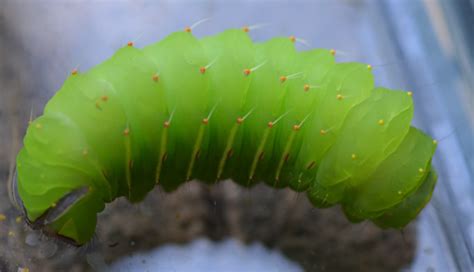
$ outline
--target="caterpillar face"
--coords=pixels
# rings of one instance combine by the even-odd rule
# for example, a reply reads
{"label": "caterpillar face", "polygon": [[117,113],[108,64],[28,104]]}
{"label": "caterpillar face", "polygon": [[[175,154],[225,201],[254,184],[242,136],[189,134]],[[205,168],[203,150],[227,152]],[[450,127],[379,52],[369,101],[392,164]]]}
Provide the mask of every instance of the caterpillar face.
{"label": "caterpillar face", "polygon": [[348,218],[355,222],[368,219],[383,227],[401,228],[413,219],[430,199],[437,178],[430,164],[435,148],[433,140],[409,124],[413,115],[411,93],[375,87],[370,65],[358,63],[335,63],[333,50],[319,49],[299,52],[294,49],[295,38],[275,38],[263,43],[252,43],[245,28],[228,30],[216,35],[197,40],[190,31],[175,32],[159,42],[139,50],[129,43],[108,60],[84,73],[73,72],[45,108],[44,114],[30,124],[17,160],[17,190],[30,224],[78,245],[88,242],[94,233],[98,213],[104,209],[104,204],[124,195],[132,202],[140,201],[157,184],[170,192],[191,178],[210,183],[229,178],[246,187],[262,181],[273,187],[289,187],[307,194],[314,206],[323,207],[341,204]]}

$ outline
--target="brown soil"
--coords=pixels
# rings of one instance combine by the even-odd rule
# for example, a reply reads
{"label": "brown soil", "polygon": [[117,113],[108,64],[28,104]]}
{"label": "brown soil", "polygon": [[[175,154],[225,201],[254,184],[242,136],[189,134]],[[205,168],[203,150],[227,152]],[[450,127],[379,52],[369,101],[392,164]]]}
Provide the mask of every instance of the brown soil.
{"label": "brown soil", "polygon": [[0,212],[7,215],[7,220],[0,222],[0,272],[8,266],[13,271],[19,266],[29,267],[33,271],[82,271],[90,269],[86,263],[87,255],[91,253],[101,256],[108,262],[136,251],[150,249],[165,243],[185,243],[197,237],[206,236],[216,240],[231,236],[246,242],[258,240],[270,247],[275,247],[281,250],[288,256],[297,261],[308,271],[397,271],[410,263],[413,255],[413,232],[411,227],[403,235],[396,231],[382,231],[371,223],[349,224],[338,208],[320,210],[312,208],[304,195],[299,195],[289,190],[275,190],[260,184],[251,190],[242,188],[229,181],[210,187],[194,182],[189,183],[173,193],[167,194],[157,189],[151,192],[143,203],[132,205],[122,198],[110,204],[105,212],[100,215],[99,220],[98,234],[93,245],[86,249],[76,249],[57,243],[46,237],[40,237],[39,241],[31,242],[33,236],[28,228],[15,220],[19,214],[11,208],[3,188],[0,204]]}

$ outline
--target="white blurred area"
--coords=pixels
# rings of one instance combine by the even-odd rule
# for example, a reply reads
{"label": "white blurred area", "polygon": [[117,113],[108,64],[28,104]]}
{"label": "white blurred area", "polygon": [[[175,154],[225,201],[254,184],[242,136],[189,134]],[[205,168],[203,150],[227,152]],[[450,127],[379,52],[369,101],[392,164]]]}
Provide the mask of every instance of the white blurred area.
{"label": "white blurred area", "polygon": [[267,249],[261,243],[254,243],[250,245],[244,245],[236,240],[230,239],[219,242],[212,242],[206,239],[198,239],[187,245],[166,245],[149,252],[143,253],[138,253],[128,257],[123,258],[109,266],[89,261],[98,271],[113,272],[152,272],[156,271],[165,272],[175,272],[179,271],[194,272],[261,272],[265,271],[280,272],[304,272],[300,266],[284,257],[279,251]]}

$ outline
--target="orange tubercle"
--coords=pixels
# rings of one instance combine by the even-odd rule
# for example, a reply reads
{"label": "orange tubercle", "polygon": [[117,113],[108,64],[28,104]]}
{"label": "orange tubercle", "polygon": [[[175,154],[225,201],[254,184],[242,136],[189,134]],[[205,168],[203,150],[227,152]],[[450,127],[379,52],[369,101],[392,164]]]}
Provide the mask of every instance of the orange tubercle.
{"label": "orange tubercle", "polygon": [[205,67],[200,67],[199,72],[200,70],[200,73],[204,74],[206,72],[207,68]]}
{"label": "orange tubercle", "polygon": [[251,74],[251,69],[247,69],[249,68],[243,70],[244,75],[245,75],[247,76]]}

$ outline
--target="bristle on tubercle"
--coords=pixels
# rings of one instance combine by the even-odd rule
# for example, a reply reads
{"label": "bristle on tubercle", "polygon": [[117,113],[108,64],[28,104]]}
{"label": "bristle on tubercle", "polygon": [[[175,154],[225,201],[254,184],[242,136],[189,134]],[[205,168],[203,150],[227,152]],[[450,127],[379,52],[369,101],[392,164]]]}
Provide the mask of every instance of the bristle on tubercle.
{"label": "bristle on tubercle", "polygon": [[140,33],[136,38],[127,42],[127,47],[134,47],[136,43],[143,35],[143,33]]}
{"label": "bristle on tubercle", "polygon": [[292,34],[289,38],[293,43],[299,43],[307,47],[311,47],[310,43],[307,40],[293,36]]}
{"label": "bristle on tubercle", "polygon": [[[16,125],[12,128],[11,135],[11,142],[13,143],[11,146],[11,153],[9,157],[9,163],[8,176],[7,185],[8,195],[11,203],[17,210],[24,211],[24,207],[18,192],[18,189],[16,165],[15,155],[19,146],[18,135],[19,131]],[[31,109],[29,120],[29,123],[31,123],[33,118],[33,109]]]}
{"label": "bristle on tubercle", "polygon": [[269,23],[259,23],[261,24],[249,25],[251,26],[247,25],[243,26],[242,29],[245,32],[250,32],[250,31],[258,29],[263,28],[270,25]]}
{"label": "bristle on tubercle", "polygon": [[185,27],[184,30],[185,32],[192,33],[192,32],[195,28],[203,23],[207,22],[207,21],[211,20],[211,17],[207,17],[197,21],[197,22],[194,23],[190,26]]}

